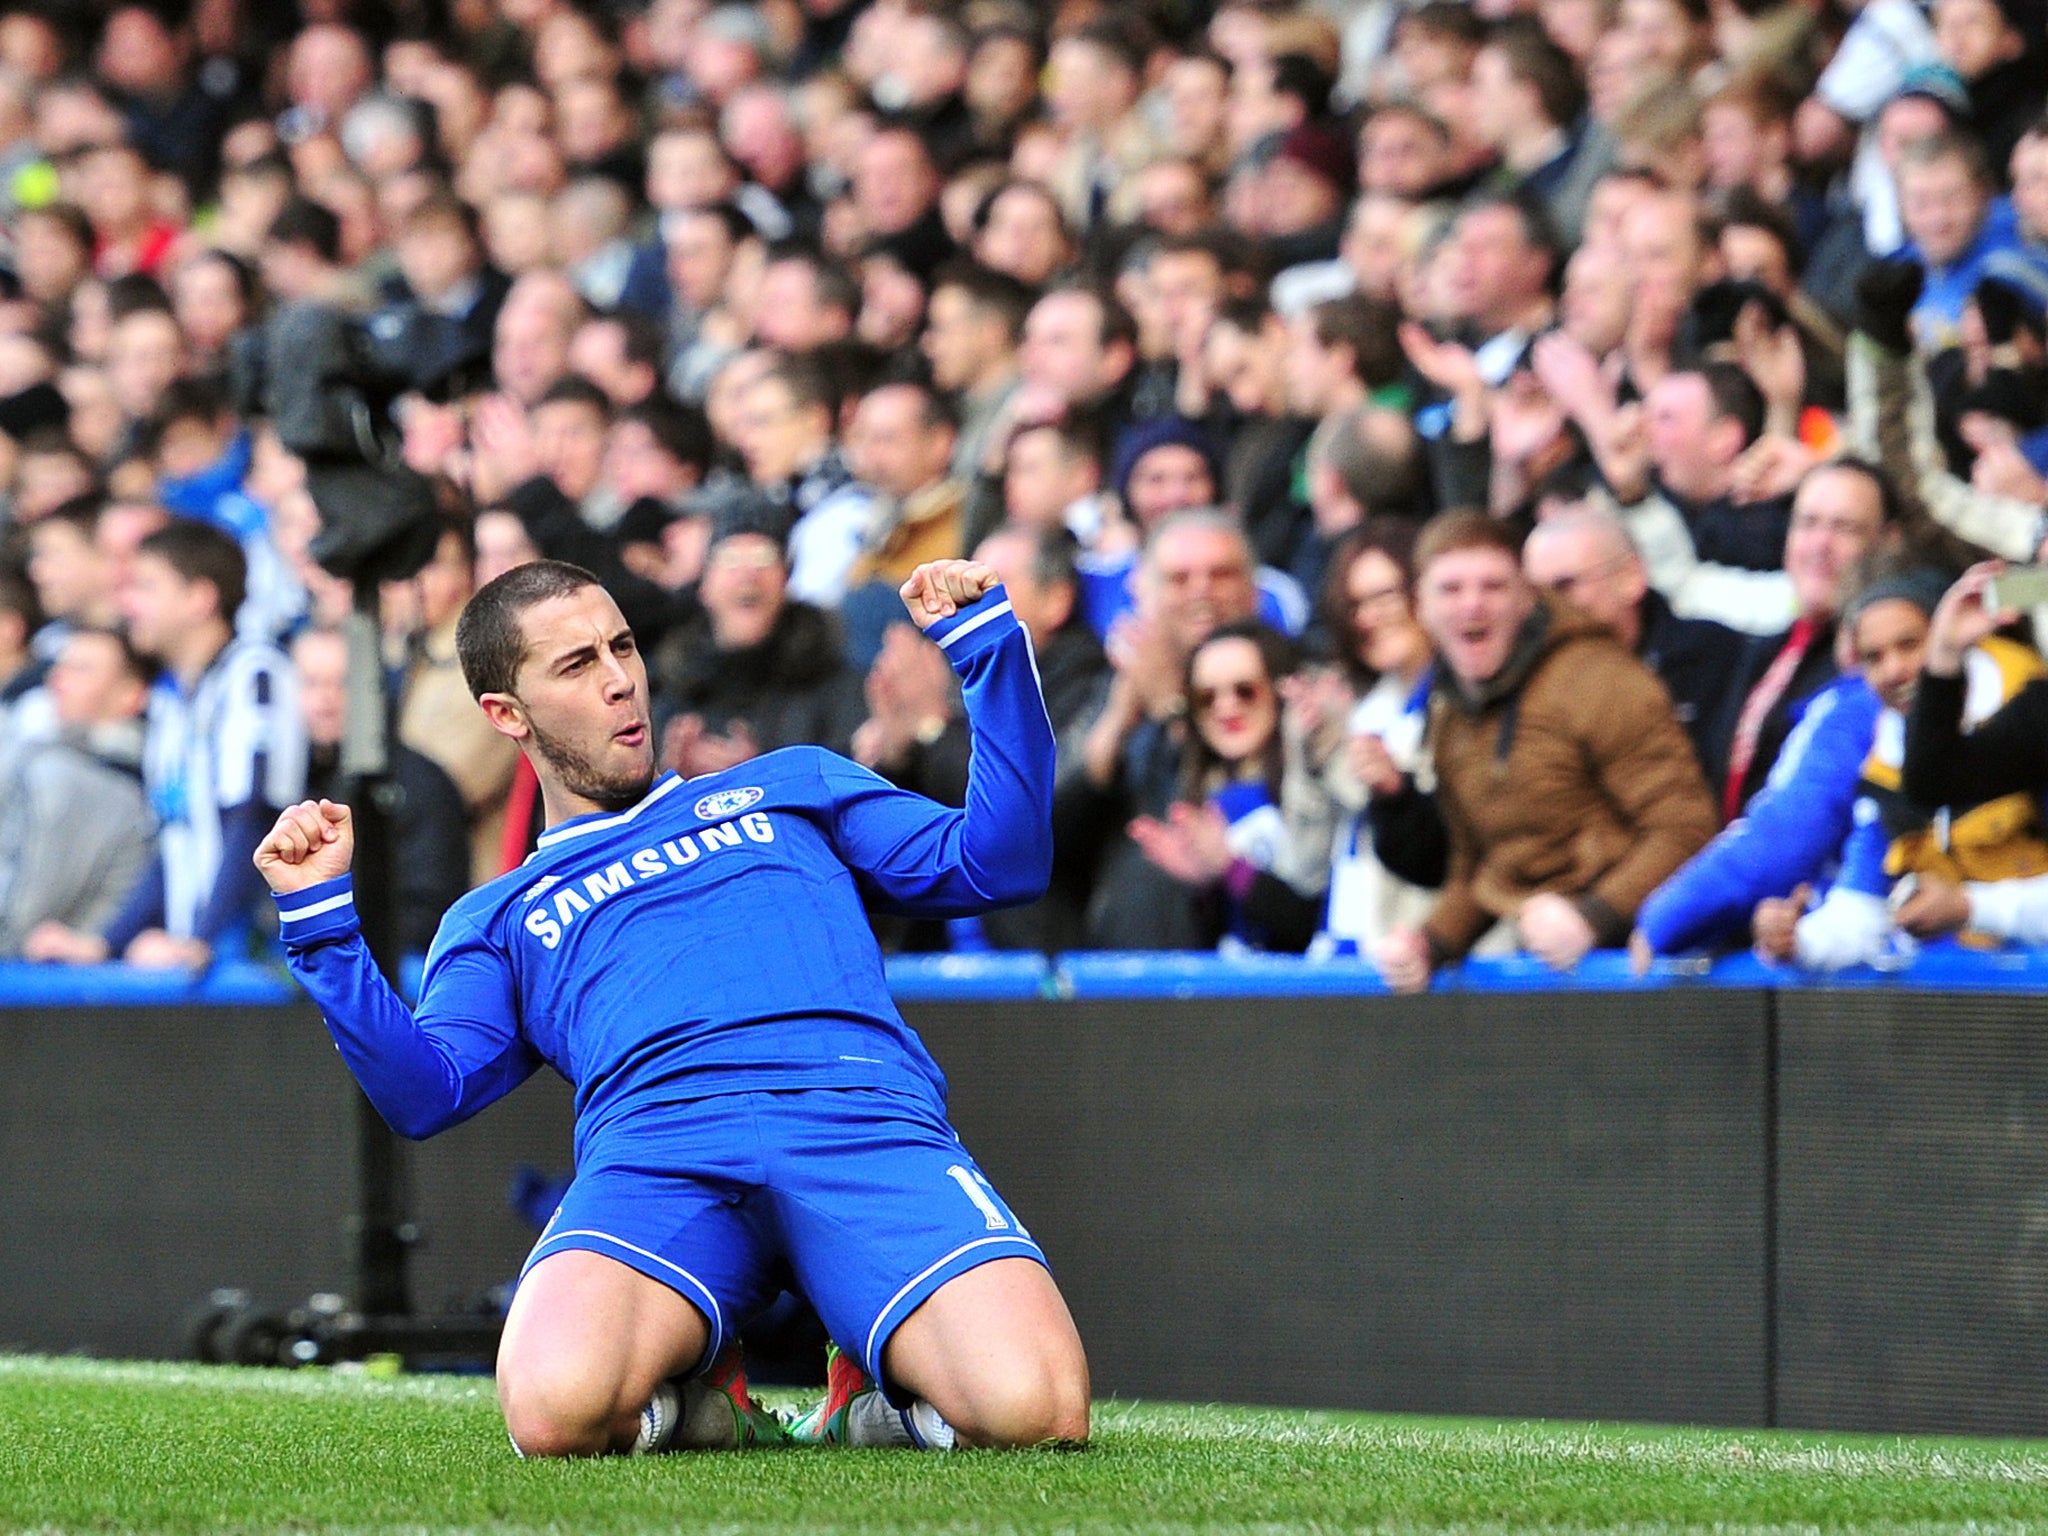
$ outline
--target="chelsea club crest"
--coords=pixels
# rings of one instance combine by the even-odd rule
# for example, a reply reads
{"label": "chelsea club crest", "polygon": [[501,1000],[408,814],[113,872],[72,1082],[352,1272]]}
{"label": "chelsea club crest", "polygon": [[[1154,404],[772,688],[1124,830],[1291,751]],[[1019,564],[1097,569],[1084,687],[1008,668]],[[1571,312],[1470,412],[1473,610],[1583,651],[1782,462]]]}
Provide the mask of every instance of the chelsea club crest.
{"label": "chelsea club crest", "polygon": [[704,797],[695,804],[694,811],[698,818],[708,821],[729,818],[749,809],[763,798],[763,791],[756,786],[715,792]]}

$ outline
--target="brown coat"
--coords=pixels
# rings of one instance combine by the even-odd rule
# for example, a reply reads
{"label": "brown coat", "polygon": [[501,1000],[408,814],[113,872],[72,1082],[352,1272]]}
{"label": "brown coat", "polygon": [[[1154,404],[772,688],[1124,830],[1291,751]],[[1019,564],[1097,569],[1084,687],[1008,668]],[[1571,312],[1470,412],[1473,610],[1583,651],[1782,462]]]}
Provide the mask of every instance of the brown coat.
{"label": "brown coat", "polygon": [[1438,961],[1460,958],[1498,920],[1516,918],[1524,899],[1543,891],[1572,897],[1604,946],[1623,941],[1644,898],[1715,834],[1718,818],[1700,767],[1663,684],[1614,637],[1577,609],[1545,599],[1504,672],[1473,701],[1441,672],[1431,702],[1429,727],[1439,798],[1451,841],[1450,869],[1440,900],[1424,929]]}
{"label": "brown coat", "polygon": [[957,558],[962,554],[962,515],[966,491],[960,482],[948,479],[924,487],[906,499],[894,523],[874,548],[864,551],[851,569],[849,586],[876,580],[901,585],[919,565],[932,561]]}

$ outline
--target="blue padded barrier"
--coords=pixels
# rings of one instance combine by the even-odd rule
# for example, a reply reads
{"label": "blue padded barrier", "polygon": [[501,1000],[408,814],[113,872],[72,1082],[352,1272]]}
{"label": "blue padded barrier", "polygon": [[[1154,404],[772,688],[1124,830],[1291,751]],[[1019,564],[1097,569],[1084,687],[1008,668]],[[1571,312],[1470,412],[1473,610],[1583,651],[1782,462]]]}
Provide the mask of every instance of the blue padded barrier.
{"label": "blue padded barrier", "polygon": [[[1388,992],[1369,963],[1354,957],[1317,961],[1271,955],[1224,956],[1209,952],[1084,952],[1048,959],[1035,953],[898,954],[885,962],[892,993],[903,1004],[1049,999],[1188,999],[1227,997],[1384,995]],[[1976,950],[1941,941],[1894,965],[1820,974],[1764,964],[1750,954],[1659,959],[1646,977],[1636,977],[1622,951],[1597,951],[1571,973],[1556,973],[1530,955],[1469,961],[1437,976],[1432,991],[1473,993],[1654,990],[1700,986],[1749,990],[1892,989],[1948,992],[2048,992],[2048,950]],[[115,964],[79,967],[0,962],[0,1006],[276,1005],[299,995],[281,965],[230,960],[200,978]],[[401,965],[400,992],[416,997],[423,961],[409,956]]]}
{"label": "blue padded barrier", "polygon": [[136,968],[121,964],[70,966],[0,961],[0,1006],[49,1006],[276,1005],[291,1002],[299,992],[282,968],[248,961],[226,961],[199,978],[183,972]]}
{"label": "blue padded barrier", "polygon": [[1055,972],[1045,957],[1034,953],[998,953],[897,955],[886,959],[886,974],[893,998],[900,1003],[1037,1000],[1053,994]]}

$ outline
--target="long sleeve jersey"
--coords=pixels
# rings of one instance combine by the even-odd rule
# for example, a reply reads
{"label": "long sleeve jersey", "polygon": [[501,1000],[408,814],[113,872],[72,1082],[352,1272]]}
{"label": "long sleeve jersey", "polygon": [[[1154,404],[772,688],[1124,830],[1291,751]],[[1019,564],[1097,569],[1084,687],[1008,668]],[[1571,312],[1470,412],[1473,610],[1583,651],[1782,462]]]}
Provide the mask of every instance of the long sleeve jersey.
{"label": "long sleeve jersey", "polygon": [[960,673],[974,736],[965,809],[945,809],[821,748],[791,747],[695,780],[664,774],[632,808],[574,818],[549,829],[526,864],[465,896],[444,918],[428,957],[417,1011],[408,1011],[377,971],[361,938],[347,876],[279,898],[281,927],[292,968],[321,1008],[341,1053],[376,1107],[401,1134],[422,1138],[473,1115],[548,1063],[575,1088],[578,1158],[597,1136],[651,1107],[732,1092],[827,1086],[876,1086],[944,1100],[944,1077],[893,1005],[861,898],[906,915],[957,917],[1036,898],[1048,882],[1054,746],[1027,637],[1001,588],[928,630]]}

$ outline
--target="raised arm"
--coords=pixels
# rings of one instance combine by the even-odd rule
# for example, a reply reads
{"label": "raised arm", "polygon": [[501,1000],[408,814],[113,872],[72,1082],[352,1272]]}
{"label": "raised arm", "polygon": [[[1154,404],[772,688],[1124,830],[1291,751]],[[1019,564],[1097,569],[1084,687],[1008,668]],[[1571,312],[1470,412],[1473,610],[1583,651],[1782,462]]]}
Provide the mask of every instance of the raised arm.
{"label": "raised arm", "polygon": [[353,825],[349,808],[325,800],[288,807],[258,847],[254,862],[277,900],[281,933],[291,968],[317,1004],[347,1065],[382,1116],[399,1134],[421,1139],[468,1118],[530,1076],[541,1061],[517,1030],[518,1000],[506,960],[474,925],[455,913],[444,923],[429,954],[418,1013],[408,1010],[377,968],[361,935],[352,886]]}
{"label": "raised arm", "polygon": [[977,563],[947,560],[918,567],[901,591],[913,619],[943,651],[960,676],[972,738],[964,809],[950,809],[900,789],[849,761],[821,754],[828,832],[840,857],[895,911],[926,916],[966,915],[1037,899],[1049,881],[1052,849],[1050,826],[1055,746],[1028,637],[990,569]]}

